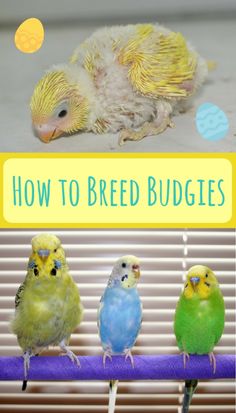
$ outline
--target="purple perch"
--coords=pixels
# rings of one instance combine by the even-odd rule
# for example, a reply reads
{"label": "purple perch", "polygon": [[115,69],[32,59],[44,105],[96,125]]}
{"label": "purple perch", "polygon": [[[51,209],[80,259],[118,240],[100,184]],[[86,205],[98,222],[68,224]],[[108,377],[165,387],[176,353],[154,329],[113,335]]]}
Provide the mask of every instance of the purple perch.
{"label": "purple perch", "polygon": [[[121,380],[174,380],[197,379],[231,379],[235,378],[235,355],[216,355],[216,373],[214,374],[207,355],[200,356],[192,355],[187,363],[186,369],[183,368],[183,358],[179,355],[144,355],[134,356],[135,367],[133,369],[129,361],[124,362],[124,357],[114,355],[112,363],[108,360],[104,369],[101,356],[80,356],[81,368],[76,367],[66,356],[48,356],[32,357],[29,372],[29,380],[112,380],[116,379]],[[23,357],[0,357],[0,380],[23,380],[24,376],[23,371]]]}

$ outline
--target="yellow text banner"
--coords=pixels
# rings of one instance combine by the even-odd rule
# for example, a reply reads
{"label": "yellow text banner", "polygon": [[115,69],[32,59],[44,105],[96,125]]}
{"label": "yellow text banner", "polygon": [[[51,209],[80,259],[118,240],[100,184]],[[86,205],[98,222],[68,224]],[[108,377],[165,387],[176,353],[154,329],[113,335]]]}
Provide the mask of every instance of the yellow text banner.
{"label": "yellow text banner", "polygon": [[219,157],[213,156],[168,155],[164,156],[134,155],[96,155],[90,154],[73,156],[65,155],[46,155],[39,154],[35,156],[24,154],[20,155],[2,158],[2,197],[3,201],[2,210],[2,226],[44,226],[49,227],[60,226],[93,227],[122,226],[126,227],[187,226],[231,226],[233,222],[233,167],[232,156]]}

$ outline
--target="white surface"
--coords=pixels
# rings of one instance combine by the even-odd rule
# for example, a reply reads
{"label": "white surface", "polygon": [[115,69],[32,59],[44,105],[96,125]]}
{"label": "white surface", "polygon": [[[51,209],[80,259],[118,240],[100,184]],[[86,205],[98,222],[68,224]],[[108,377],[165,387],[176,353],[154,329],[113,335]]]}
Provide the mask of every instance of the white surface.
{"label": "white surface", "polygon": [[[116,18],[120,16],[133,18],[134,14],[137,17],[159,15],[163,15],[174,16],[182,14],[211,13],[211,15],[219,12],[228,13],[229,11],[236,10],[236,4],[235,0],[177,0],[144,0],[121,0],[117,1],[113,0],[68,0],[64,2],[53,0],[22,0],[18,1],[10,0],[0,0],[0,22],[16,21],[16,19],[24,19],[27,17],[37,17],[41,19],[53,21],[75,19],[104,19],[105,17]],[[15,3],[13,8],[12,3]]]}
{"label": "white surface", "polygon": [[[117,145],[118,135],[95,135],[91,133],[81,133],[70,137],[60,138],[47,145],[41,142],[33,135],[28,104],[31,95],[35,84],[47,68],[53,64],[67,61],[74,48],[97,27],[55,26],[46,28],[46,36],[44,45],[38,53],[26,55],[15,49],[14,42],[14,29],[0,31],[1,42],[0,77],[0,96],[1,134],[0,151],[41,152],[141,152],[229,152],[236,151],[236,75],[235,71],[236,63],[235,45],[236,31],[236,21],[232,20],[221,21],[190,21],[170,23],[162,22],[175,31],[181,31],[195,46],[202,55],[217,62],[217,69],[211,73],[208,81],[203,87],[195,102],[193,109],[187,113],[174,118],[176,129],[169,129],[162,134],[155,137],[149,137],[139,142],[128,142],[122,149]],[[230,122],[230,130],[226,138],[218,142],[207,141],[200,137],[196,130],[194,118],[196,109],[198,105],[205,102],[211,102],[221,107],[226,113]]]}

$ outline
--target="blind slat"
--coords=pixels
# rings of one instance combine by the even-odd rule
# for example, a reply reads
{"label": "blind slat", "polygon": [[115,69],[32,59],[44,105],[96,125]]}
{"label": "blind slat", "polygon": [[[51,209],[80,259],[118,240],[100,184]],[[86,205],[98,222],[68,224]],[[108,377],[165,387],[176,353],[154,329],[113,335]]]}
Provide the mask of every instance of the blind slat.
{"label": "blind slat", "polygon": [[[83,322],[71,336],[70,347],[77,355],[101,355],[102,351],[97,331],[97,308],[115,260],[121,255],[132,254],[139,256],[141,263],[141,276],[138,288],[143,302],[143,323],[141,331],[132,354],[179,354],[173,331],[173,321],[176,304],[182,289],[186,271],[191,265],[204,264],[211,267],[217,275],[225,300],[226,308],[226,322],[223,336],[214,351],[219,354],[235,353],[235,231],[230,229],[161,229],[127,230],[123,229],[89,230],[21,230],[0,230],[0,355],[21,355],[21,351],[9,328],[9,321],[14,313],[14,297],[18,287],[26,275],[28,259],[31,250],[30,243],[33,236],[40,232],[50,232],[59,236],[65,249],[71,275],[77,283],[85,309]],[[104,382],[55,382],[38,382],[28,383],[28,393],[20,393],[20,382],[1,382],[0,411],[14,413],[33,411],[34,413],[79,411],[88,413],[107,412],[108,394],[108,383]],[[183,392],[183,382],[152,381],[142,382],[120,382],[118,391],[116,411],[141,413],[162,412],[180,412]],[[214,412],[227,413],[235,410],[235,401],[234,396],[235,384],[231,381],[200,381],[192,402],[191,411],[209,413]],[[44,351],[43,355],[58,355],[61,351],[56,347]]]}

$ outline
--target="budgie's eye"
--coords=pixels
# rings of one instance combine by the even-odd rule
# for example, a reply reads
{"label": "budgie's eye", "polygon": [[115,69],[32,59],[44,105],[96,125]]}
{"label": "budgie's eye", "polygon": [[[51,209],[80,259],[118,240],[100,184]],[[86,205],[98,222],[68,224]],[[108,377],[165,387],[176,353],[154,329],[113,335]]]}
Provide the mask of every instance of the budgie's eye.
{"label": "budgie's eye", "polygon": [[64,109],[60,111],[58,115],[58,117],[62,118],[66,116],[67,114],[67,110]]}
{"label": "budgie's eye", "polygon": [[57,249],[54,249],[54,253],[58,252],[57,251]]}
{"label": "budgie's eye", "polygon": [[207,279],[208,275],[208,274],[206,274],[205,276]]}
{"label": "budgie's eye", "polygon": [[122,263],[122,267],[125,268],[126,268],[126,263]]}
{"label": "budgie's eye", "polygon": [[39,272],[37,268],[34,268],[34,275],[37,276],[39,275]]}
{"label": "budgie's eye", "polygon": [[56,268],[53,268],[50,273],[52,276],[56,276],[57,271]]}

